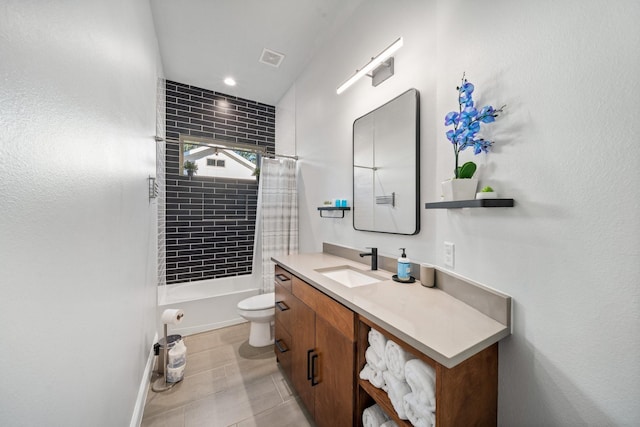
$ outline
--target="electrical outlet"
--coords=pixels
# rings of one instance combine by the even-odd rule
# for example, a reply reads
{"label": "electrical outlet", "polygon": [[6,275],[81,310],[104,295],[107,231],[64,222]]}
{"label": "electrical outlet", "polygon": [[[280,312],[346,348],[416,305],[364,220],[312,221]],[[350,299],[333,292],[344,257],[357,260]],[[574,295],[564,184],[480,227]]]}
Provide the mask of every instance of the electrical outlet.
{"label": "electrical outlet", "polygon": [[444,244],[444,262],[445,266],[452,268],[454,268],[455,252],[455,247],[454,243],[445,241]]}

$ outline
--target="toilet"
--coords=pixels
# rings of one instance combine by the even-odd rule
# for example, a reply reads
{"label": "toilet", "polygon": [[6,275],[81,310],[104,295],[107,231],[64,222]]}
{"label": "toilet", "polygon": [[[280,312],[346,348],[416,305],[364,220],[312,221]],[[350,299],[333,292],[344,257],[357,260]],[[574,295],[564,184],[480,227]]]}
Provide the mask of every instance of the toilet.
{"label": "toilet", "polygon": [[273,344],[273,338],[271,325],[275,318],[275,311],[274,307],[275,301],[275,293],[272,292],[251,297],[243,300],[238,303],[237,307],[239,315],[250,322],[250,328],[249,345],[256,347],[261,347]]}

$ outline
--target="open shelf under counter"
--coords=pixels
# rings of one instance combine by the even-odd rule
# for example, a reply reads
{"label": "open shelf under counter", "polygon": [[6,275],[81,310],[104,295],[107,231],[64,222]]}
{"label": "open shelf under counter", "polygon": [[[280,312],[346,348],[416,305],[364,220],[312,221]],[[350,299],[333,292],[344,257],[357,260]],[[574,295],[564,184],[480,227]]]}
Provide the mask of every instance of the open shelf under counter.
{"label": "open shelf under counter", "polygon": [[[471,425],[497,426],[498,350],[498,343],[494,344],[452,368],[447,368],[420,352],[374,322],[362,316],[358,316],[357,363],[356,367],[358,374],[366,362],[365,352],[368,345],[368,332],[373,327],[387,339],[393,341],[415,358],[434,368],[436,377],[435,392],[436,400],[435,427],[451,427]],[[357,426],[362,427],[362,414],[365,408],[377,403],[386,414],[400,426],[412,426],[409,421],[399,419],[386,392],[375,387],[368,381],[357,378],[358,389],[356,399]]]}
{"label": "open shelf under counter", "polygon": [[397,415],[390,400],[387,393],[383,390],[379,389],[372,385],[369,381],[365,380],[359,379],[358,384],[362,391],[374,401],[389,417],[395,421],[398,426],[409,427],[413,425],[409,421],[400,419]]}

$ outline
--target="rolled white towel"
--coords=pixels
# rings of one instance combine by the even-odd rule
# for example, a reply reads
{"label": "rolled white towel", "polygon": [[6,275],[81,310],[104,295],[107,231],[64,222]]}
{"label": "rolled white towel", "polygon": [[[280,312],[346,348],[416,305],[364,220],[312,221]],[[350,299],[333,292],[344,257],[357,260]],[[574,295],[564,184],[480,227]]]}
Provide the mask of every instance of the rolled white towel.
{"label": "rolled white towel", "polygon": [[387,339],[383,334],[376,330],[372,328],[368,334],[368,338],[369,344],[380,357],[384,358]]}
{"label": "rolled white towel", "polygon": [[408,360],[414,359],[414,356],[404,350],[396,343],[391,340],[388,340],[385,347],[385,360],[387,368],[397,379],[404,381],[405,379],[405,365]]}
{"label": "rolled white towel", "polygon": [[421,360],[417,359],[406,361],[405,368],[405,378],[417,400],[417,403],[423,406],[435,409],[436,402],[435,393],[435,370],[430,366]]}
{"label": "rolled white towel", "polygon": [[379,427],[398,427],[397,423],[396,422],[392,420],[388,420]]}
{"label": "rolled white towel", "polygon": [[403,401],[403,405],[407,414],[413,413],[416,418],[426,417],[435,411],[435,407],[422,404],[419,400],[415,393],[411,392],[404,396]]}
{"label": "rolled white towel", "polygon": [[410,422],[415,426],[421,426],[430,427],[435,424],[435,414],[431,411],[435,411],[435,407],[428,407],[420,403],[416,395],[412,392],[405,395],[403,399],[403,406],[406,414]]}
{"label": "rolled white towel", "polygon": [[379,427],[386,422],[389,418],[379,406],[376,404],[363,410],[363,427]]}
{"label": "rolled white towel", "polygon": [[426,418],[419,418],[414,425],[414,427],[434,427],[435,425],[435,421],[431,421],[430,419]]}
{"label": "rolled white towel", "polygon": [[380,388],[386,391],[387,390],[386,385],[383,374],[383,371],[376,370],[370,365],[367,362],[361,371],[360,370],[359,377],[362,379],[367,380],[373,385],[378,388]]}
{"label": "rolled white towel", "polygon": [[371,367],[367,364],[366,363],[361,371],[360,370],[359,377],[364,380],[369,380],[369,378],[373,375],[373,371]]}
{"label": "rolled white towel", "polygon": [[370,345],[365,352],[365,357],[366,361],[372,368],[380,371],[384,371],[387,369],[385,360],[384,356],[378,355],[374,348]]}
{"label": "rolled white towel", "polygon": [[403,399],[405,395],[411,392],[409,385],[404,381],[399,380],[387,370],[383,374],[385,381],[388,387],[387,393],[394,409],[400,419],[407,420],[408,418],[404,408],[404,403]]}
{"label": "rolled white towel", "polygon": [[369,366],[371,369],[371,373],[369,379],[368,379],[371,384],[378,388],[382,389],[386,391],[387,390],[387,386],[384,377],[383,373],[387,371],[383,371],[377,370]]}

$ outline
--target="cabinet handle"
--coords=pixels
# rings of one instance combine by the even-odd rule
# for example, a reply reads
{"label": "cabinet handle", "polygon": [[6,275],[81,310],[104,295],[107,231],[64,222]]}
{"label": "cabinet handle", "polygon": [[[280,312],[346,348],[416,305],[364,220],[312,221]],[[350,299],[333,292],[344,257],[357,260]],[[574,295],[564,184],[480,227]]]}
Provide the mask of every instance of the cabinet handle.
{"label": "cabinet handle", "polygon": [[278,279],[276,280],[283,282],[288,281],[291,279],[286,276],[282,274],[277,274],[274,276]]}
{"label": "cabinet handle", "polygon": [[275,341],[275,345],[281,353],[284,353],[290,350],[289,349],[286,345],[283,348],[281,344],[282,340],[280,339],[276,340]]}
{"label": "cabinet handle", "polygon": [[286,311],[290,309],[283,301],[276,301],[275,306],[281,311]]}
{"label": "cabinet handle", "polygon": [[311,358],[311,385],[314,386],[318,384],[320,383],[315,380],[316,374],[316,362],[318,358],[318,354],[314,354]]}
{"label": "cabinet handle", "polygon": [[312,379],[311,364],[310,358],[311,354],[311,353],[315,350],[311,349],[307,351],[307,379],[310,380]]}

